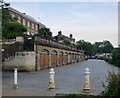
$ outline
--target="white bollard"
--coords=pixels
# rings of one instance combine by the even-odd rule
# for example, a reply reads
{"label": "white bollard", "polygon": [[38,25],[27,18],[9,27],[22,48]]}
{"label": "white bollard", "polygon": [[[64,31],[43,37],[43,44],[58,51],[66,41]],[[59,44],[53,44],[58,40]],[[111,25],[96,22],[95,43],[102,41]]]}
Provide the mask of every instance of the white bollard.
{"label": "white bollard", "polygon": [[18,88],[17,79],[17,68],[14,68],[14,87],[15,89]]}
{"label": "white bollard", "polygon": [[53,68],[51,68],[49,74],[50,74],[49,85],[49,89],[55,89],[55,84],[54,75],[55,73]]}
{"label": "white bollard", "polygon": [[86,68],[85,71],[84,75],[85,75],[84,85],[83,92],[85,93],[89,93],[90,91],[90,84],[89,77],[90,75],[89,68]]}

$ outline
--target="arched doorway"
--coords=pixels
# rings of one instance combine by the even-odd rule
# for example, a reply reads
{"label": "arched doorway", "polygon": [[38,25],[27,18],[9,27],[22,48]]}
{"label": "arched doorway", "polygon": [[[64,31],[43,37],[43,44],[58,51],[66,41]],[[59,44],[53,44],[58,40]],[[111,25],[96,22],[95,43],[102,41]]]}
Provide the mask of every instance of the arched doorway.
{"label": "arched doorway", "polygon": [[68,54],[69,53],[65,52],[64,57],[63,61],[64,59],[64,63],[65,65],[68,64]]}
{"label": "arched doorway", "polygon": [[75,52],[74,56],[75,54],[74,58],[74,62],[77,62],[77,54]]}
{"label": "arched doorway", "polygon": [[51,67],[53,67],[57,66],[57,51],[53,50],[52,52],[51,50]]}
{"label": "arched doorway", "polygon": [[44,49],[40,51],[40,69],[43,69],[48,68],[49,64],[49,51],[46,49]]}
{"label": "arched doorway", "polygon": [[71,51],[68,55],[68,61],[69,65],[71,62],[71,54],[72,56]]}
{"label": "arched doorway", "polygon": [[59,53],[59,65],[63,65],[63,52],[61,50]]}

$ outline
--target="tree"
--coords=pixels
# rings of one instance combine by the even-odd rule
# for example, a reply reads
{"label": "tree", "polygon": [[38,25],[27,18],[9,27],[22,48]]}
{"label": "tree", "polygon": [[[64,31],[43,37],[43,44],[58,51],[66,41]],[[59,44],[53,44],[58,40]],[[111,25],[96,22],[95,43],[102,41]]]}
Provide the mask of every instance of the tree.
{"label": "tree", "polygon": [[93,55],[94,55],[98,52],[97,51],[95,44],[92,44],[92,50],[91,48],[92,54]]}
{"label": "tree", "polygon": [[71,47],[76,48],[76,44],[75,43],[71,43]]}
{"label": "tree", "polygon": [[12,18],[15,20],[11,22],[10,23],[11,19],[11,16],[8,11],[7,9],[3,8],[2,11],[2,37],[10,39],[11,38],[15,38],[17,36],[22,36],[24,31],[25,33],[27,31],[26,27],[21,24],[17,22],[17,17]]}
{"label": "tree", "polygon": [[112,53],[112,57],[113,63],[114,64],[119,67],[120,67],[120,48],[116,48],[118,49],[114,49]]}
{"label": "tree", "polygon": [[76,45],[77,49],[84,50],[86,55],[91,55],[89,56],[95,55],[96,51],[96,47],[89,42],[87,42],[83,40],[79,40],[76,44],[78,45]]}
{"label": "tree", "polygon": [[11,16],[10,15],[7,9],[3,8],[2,11],[2,15],[1,13],[2,17],[2,26],[6,24],[6,22],[7,24]]}
{"label": "tree", "polygon": [[103,53],[111,53],[114,48],[113,48],[112,44],[108,41],[103,41],[104,46],[103,49]]}
{"label": "tree", "polygon": [[3,26],[2,31],[2,36],[5,38],[11,39],[12,38],[16,38],[18,36],[22,36],[24,31],[25,33],[27,31],[26,27],[21,24],[17,22],[9,22],[11,23],[7,23],[5,24],[7,25]]}
{"label": "tree", "polygon": [[95,45],[98,53],[111,53],[114,48],[113,47],[111,43],[110,42],[106,40],[107,41],[100,42],[96,42]]}
{"label": "tree", "polygon": [[38,30],[39,35],[43,37],[51,37],[52,35],[52,33],[49,28],[42,28]]}
{"label": "tree", "polygon": [[104,43],[101,42],[95,42],[95,46],[97,51],[97,53],[102,53],[102,49],[100,48],[102,48],[102,44]]}
{"label": "tree", "polygon": [[63,40],[63,44],[69,46],[71,45],[71,42],[68,40]]}

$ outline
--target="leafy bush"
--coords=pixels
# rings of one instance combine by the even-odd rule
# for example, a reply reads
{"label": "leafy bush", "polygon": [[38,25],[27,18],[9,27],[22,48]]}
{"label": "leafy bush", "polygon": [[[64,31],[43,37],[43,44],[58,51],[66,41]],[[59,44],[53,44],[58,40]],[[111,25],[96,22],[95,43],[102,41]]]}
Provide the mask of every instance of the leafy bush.
{"label": "leafy bush", "polygon": [[120,78],[119,74],[115,74],[113,71],[113,73],[109,72],[109,76],[108,74],[107,79],[108,84],[106,87],[103,82],[103,88],[104,86],[105,90],[103,93],[104,96],[109,96],[110,98],[115,97],[116,98],[120,98],[119,92],[120,90]]}
{"label": "leafy bush", "polygon": [[2,29],[2,34],[4,38],[16,38],[16,36],[22,36],[24,31],[25,33],[27,31],[26,27],[19,23],[15,22],[9,22],[11,23],[6,23],[5,27],[4,25]]}
{"label": "leafy bush", "polygon": [[110,64],[113,64],[113,60],[109,58],[108,61]]}
{"label": "leafy bush", "polygon": [[118,67],[120,67],[120,48],[116,48],[118,49],[114,49],[114,51],[112,53],[112,59],[114,64]]}
{"label": "leafy bush", "polygon": [[71,45],[71,42],[68,40],[63,40],[63,44],[69,46]]}

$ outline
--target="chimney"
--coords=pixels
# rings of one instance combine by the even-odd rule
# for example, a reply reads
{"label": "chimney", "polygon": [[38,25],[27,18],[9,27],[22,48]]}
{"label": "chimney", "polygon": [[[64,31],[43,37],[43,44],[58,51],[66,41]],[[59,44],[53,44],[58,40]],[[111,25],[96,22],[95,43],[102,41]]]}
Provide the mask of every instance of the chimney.
{"label": "chimney", "polygon": [[21,14],[25,14],[27,13],[23,13]]}
{"label": "chimney", "polygon": [[62,34],[62,32],[60,31],[58,31],[58,36],[61,36]]}
{"label": "chimney", "polygon": [[73,35],[71,34],[70,34],[70,35],[71,40]]}

